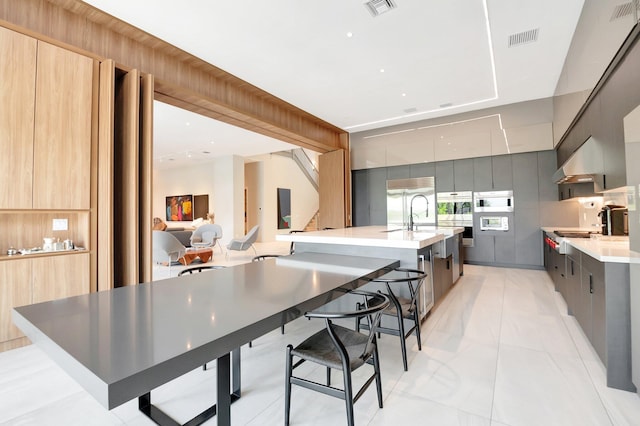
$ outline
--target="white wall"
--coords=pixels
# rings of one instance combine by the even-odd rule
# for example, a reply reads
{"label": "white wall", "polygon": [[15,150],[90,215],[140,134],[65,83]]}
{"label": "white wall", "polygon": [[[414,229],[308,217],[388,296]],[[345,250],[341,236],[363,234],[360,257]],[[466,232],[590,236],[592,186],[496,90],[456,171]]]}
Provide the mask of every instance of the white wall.
{"label": "white wall", "polygon": [[274,241],[276,234],[288,233],[289,230],[277,230],[278,221],[277,214],[277,188],[291,189],[291,229],[303,229],[319,208],[319,199],[317,191],[301,171],[296,163],[290,158],[279,155],[267,155],[260,157],[260,163],[252,166],[256,169],[251,171],[251,178],[256,180],[259,184],[255,196],[250,198],[255,204],[249,208],[250,216],[255,215],[255,220],[261,223],[261,237],[263,241]]}
{"label": "white wall", "polygon": [[[237,156],[218,158],[211,162],[188,167],[154,171],[153,200],[153,215],[165,219],[165,197],[178,194],[209,195],[209,211],[215,212],[215,221],[223,227],[223,243],[226,244],[231,238],[244,235],[244,189],[247,188],[248,198],[248,229],[257,224],[262,225],[258,241],[274,241],[276,233],[287,233],[288,230],[277,230],[277,188],[291,188],[292,229],[302,229],[319,208],[318,193],[291,158],[278,155],[266,155],[258,158],[259,161],[245,164],[243,158]],[[192,222],[167,222],[170,227],[189,227]]]}

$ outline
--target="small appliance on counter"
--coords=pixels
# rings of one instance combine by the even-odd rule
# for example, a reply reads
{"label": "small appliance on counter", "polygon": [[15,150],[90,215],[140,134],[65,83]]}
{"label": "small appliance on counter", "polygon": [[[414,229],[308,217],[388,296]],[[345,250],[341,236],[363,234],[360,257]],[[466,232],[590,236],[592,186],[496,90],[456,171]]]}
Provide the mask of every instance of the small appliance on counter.
{"label": "small appliance on counter", "polygon": [[625,206],[615,205],[604,205],[598,215],[601,217],[601,223],[602,235],[608,236],[623,235],[628,235],[628,210]]}

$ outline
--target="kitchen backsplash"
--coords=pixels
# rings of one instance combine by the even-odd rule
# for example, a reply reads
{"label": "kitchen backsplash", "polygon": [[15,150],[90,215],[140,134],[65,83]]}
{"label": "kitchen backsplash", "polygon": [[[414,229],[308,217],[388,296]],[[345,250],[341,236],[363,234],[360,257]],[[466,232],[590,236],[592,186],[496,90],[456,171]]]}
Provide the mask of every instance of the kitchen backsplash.
{"label": "kitchen backsplash", "polygon": [[601,219],[598,214],[603,206],[611,204],[618,205],[627,206],[627,196],[626,187],[624,188],[620,188],[620,191],[615,191],[603,193],[602,197],[596,197],[582,198],[578,200],[579,206],[579,226],[582,228],[592,229],[598,231],[600,230]]}

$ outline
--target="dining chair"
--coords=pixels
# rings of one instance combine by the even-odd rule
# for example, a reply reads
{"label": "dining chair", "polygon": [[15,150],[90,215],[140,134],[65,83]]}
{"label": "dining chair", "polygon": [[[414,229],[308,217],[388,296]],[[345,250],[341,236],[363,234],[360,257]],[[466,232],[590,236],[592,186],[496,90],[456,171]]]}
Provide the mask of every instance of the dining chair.
{"label": "dining chair", "polygon": [[[290,423],[291,396],[292,384],[345,400],[347,416],[347,425],[354,426],[353,404],[359,399],[375,379],[379,407],[383,408],[382,389],[379,360],[375,330],[380,321],[381,313],[390,303],[388,297],[381,293],[376,293],[353,289],[350,294],[363,296],[363,302],[357,304],[357,310],[348,312],[328,312],[321,310],[305,313],[309,319],[325,319],[325,328],[312,335],[294,348],[290,343],[287,347],[286,353],[285,414],[285,426]],[[293,371],[307,360],[326,367],[326,385],[302,377],[294,376]],[[372,327],[367,335],[334,323],[335,320],[360,318],[367,317]],[[354,395],[352,385],[352,372],[365,364],[373,365],[373,373]],[[341,370],[343,374],[343,389],[331,386],[331,369]],[[294,357],[300,358],[294,365],[293,361]]]}
{"label": "dining chair", "polygon": [[200,273],[198,272],[208,271],[227,268],[225,267],[227,266],[217,265],[200,265],[188,268],[187,268],[180,271],[177,275],[178,276],[182,276],[187,274]]}
{"label": "dining chair", "polygon": [[[381,314],[397,318],[398,328],[387,327],[379,324],[374,328],[376,332],[381,333],[395,335],[400,337],[400,341],[403,360],[404,371],[408,371],[406,343],[406,339],[415,331],[418,346],[418,350],[421,350],[420,322],[418,310],[418,297],[420,289],[423,284],[427,274],[420,270],[407,268],[396,268],[388,273],[371,281],[385,284],[386,289],[386,293],[389,298],[391,303]],[[360,321],[360,319],[356,319],[356,329],[370,329],[370,324]],[[410,297],[403,297],[398,295],[401,286],[407,287]],[[405,331],[405,319],[413,322],[412,327]]]}

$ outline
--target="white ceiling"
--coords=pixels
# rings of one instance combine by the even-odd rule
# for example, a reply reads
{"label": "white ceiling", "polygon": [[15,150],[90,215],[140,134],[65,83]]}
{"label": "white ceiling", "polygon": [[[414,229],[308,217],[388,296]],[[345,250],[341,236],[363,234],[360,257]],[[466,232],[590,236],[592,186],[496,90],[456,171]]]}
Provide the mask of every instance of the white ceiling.
{"label": "white ceiling", "polygon": [[[350,132],[355,132],[478,109],[553,96],[585,0],[394,0],[397,8],[373,18],[361,0],[326,0],[320,1],[282,0],[260,1],[240,0],[228,1],[192,0],[178,4],[173,0],[85,0],[91,4],[263,89],[288,102]],[[290,149],[290,145],[205,118],[191,118],[157,102],[154,132],[156,158],[166,160],[173,155],[176,166],[180,157],[204,151],[229,154],[226,144],[231,143],[235,154],[245,156],[258,153],[246,144],[265,145],[263,152]],[[538,28],[538,41],[509,48],[510,35]],[[185,129],[187,120],[193,125]]]}

